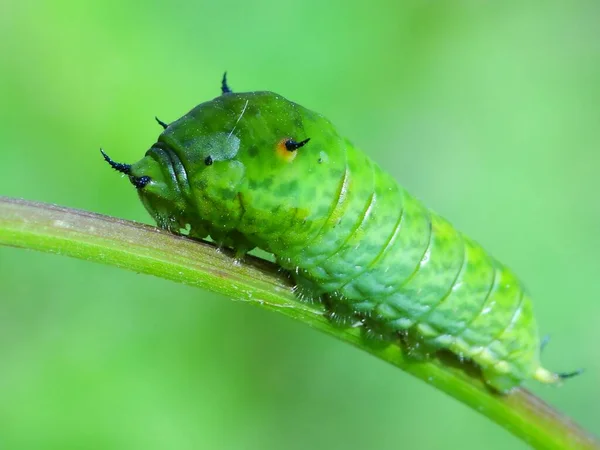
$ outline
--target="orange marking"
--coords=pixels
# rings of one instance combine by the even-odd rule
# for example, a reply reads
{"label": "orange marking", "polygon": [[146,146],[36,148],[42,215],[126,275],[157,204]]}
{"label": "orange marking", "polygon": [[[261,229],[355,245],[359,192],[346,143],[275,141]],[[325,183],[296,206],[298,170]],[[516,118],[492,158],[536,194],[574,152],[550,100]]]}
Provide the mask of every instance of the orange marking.
{"label": "orange marking", "polygon": [[280,158],[288,163],[294,160],[297,155],[297,151],[290,151],[286,149],[285,142],[292,138],[286,137],[279,141],[276,145],[275,149],[278,156]]}

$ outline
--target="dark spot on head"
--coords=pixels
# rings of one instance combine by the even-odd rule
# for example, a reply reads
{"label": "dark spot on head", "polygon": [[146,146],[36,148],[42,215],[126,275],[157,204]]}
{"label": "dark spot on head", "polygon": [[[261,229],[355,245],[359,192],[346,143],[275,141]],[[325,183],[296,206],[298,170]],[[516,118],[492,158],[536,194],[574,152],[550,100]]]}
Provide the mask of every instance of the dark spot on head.
{"label": "dark spot on head", "polygon": [[258,148],[254,145],[250,147],[249,146],[248,153],[249,156],[254,158],[254,157],[258,156]]}
{"label": "dark spot on head", "polygon": [[209,166],[213,164],[213,160],[211,156],[209,154],[205,159],[204,161],[205,165]]}
{"label": "dark spot on head", "polygon": [[145,187],[151,180],[152,179],[148,176],[144,176],[140,177],[131,177],[131,181],[137,189],[141,189]]}

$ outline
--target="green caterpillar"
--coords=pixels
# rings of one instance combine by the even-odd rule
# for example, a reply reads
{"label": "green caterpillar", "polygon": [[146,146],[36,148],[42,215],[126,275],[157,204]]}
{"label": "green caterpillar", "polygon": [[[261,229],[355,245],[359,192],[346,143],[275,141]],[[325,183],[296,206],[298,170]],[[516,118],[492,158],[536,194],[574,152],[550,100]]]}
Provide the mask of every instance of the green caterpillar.
{"label": "green caterpillar", "polygon": [[320,115],[271,92],[231,93],[224,75],[221,96],[201,104],[170,125],[157,120],[165,129],[143,158],[133,165],[116,163],[103,152],[105,160],[117,171],[127,174],[144,205],[160,227],[176,232],[189,225],[191,235],[198,238],[211,237],[217,244],[234,248],[239,256],[257,247],[275,255],[278,263],[292,274],[302,296],[323,299],[334,316],[342,311],[378,329],[411,334],[427,348],[449,350],[460,357],[472,360],[480,367],[485,381],[497,391],[506,392],[525,380],[532,379],[552,384],[578,373],[555,374],[540,366],[540,341],[530,298],[515,275],[474,242],[405,191],[393,178],[337,132],[330,122]]}

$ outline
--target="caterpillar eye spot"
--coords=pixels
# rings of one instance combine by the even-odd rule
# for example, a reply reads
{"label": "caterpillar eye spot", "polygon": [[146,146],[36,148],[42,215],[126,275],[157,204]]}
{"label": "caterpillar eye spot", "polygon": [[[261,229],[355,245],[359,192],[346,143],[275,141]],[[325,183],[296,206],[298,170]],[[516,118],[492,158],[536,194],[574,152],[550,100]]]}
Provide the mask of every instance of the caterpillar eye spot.
{"label": "caterpillar eye spot", "polygon": [[292,139],[287,139],[284,143],[286,150],[292,152],[302,147],[310,141],[310,138],[305,139],[305,140],[298,142]]}
{"label": "caterpillar eye spot", "polygon": [[282,139],[277,143],[276,147],[276,151],[279,157],[288,162],[290,162],[294,160],[297,154],[296,150],[302,147],[310,141],[310,137],[302,141],[298,142],[293,139],[288,137]]}
{"label": "caterpillar eye spot", "polygon": [[210,155],[206,157],[204,161],[205,165],[209,166],[213,164],[213,160],[211,156]]}

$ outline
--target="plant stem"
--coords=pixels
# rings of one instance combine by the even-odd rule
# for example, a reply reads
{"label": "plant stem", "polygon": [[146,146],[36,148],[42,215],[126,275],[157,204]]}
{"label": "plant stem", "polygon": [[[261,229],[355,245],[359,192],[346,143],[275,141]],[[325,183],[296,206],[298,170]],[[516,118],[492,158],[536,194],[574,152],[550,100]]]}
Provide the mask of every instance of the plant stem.
{"label": "plant stem", "polygon": [[507,395],[494,394],[487,388],[478,374],[471,366],[450,361],[447,356],[437,355],[422,362],[408,357],[400,342],[390,342],[385,345],[373,345],[372,341],[365,339],[358,328],[340,328],[327,321],[322,305],[302,303],[295,298],[289,280],[277,270],[277,265],[249,256],[242,265],[234,263],[230,253],[218,250],[211,245],[171,234],[150,226],[87,212],[50,205],[0,197],[0,245],[27,248],[100,262],[202,288],[284,314],[357,347],[412,374],[473,408],[534,447],[548,449],[600,449],[600,444],[593,437],[526,390],[518,389]]}

